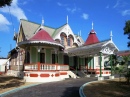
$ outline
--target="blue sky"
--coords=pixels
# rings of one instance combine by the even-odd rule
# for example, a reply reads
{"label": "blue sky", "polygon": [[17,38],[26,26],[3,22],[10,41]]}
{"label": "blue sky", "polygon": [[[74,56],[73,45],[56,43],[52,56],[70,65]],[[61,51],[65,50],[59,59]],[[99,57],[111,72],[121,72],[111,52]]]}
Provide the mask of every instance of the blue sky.
{"label": "blue sky", "polygon": [[67,14],[69,19],[69,24],[74,34],[78,34],[78,33],[81,29],[81,35],[84,41],[85,41],[92,27],[92,21],[94,24],[94,30],[95,30],[100,41],[102,40],[109,39],[110,37],[110,32],[112,29],[113,35],[113,40],[115,44],[119,49],[120,50],[128,50],[127,43],[128,42],[127,35],[123,35],[123,29],[125,25],[125,21],[130,20],[130,0],[13,0],[13,2],[9,8],[7,7],[0,8],[0,47],[1,49],[0,56],[5,57],[7,56],[8,52],[16,46],[15,40],[14,42],[13,40],[14,30],[13,30],[15,27],[15,31],[18,32],[20,23],[19,20],[21,19],[25,19],[41,24],[42,18],[43,16],[45,23],[45,25],[52,27],[57,28],[61,26],[66,23],[66,20]]}

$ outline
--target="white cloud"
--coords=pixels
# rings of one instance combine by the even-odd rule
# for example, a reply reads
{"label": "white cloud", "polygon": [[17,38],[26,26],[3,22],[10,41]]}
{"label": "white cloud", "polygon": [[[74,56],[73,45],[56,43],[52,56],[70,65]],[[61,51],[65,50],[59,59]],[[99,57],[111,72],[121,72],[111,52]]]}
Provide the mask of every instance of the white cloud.
{"label": "white cloud", "polygon": [[23,10],[19,7],[18,6],[18,2],[17,1],[19,0],[13,0],[13,1],[10,7],[8,8],[8,6],[1,8],[0,11],[4,13],[9,13],[9,8],[10,8],[10,12],[13,16],[17,18],[18,22],[20,19],[27,19],[27,18]]}
{"label": "white cloud", "polygon": [[81,17],[86,20],[88,19],[89,15],[85,13],[83,13]]}
{"label": "white cloud", "polygon": [[1,14],[0,15],[0,31],[8,31],[9,29],[9,27],[8,26],[12,24],[7,20],[8,19]]}
{"label": "white cloud", "polygon": [[117,0],[116,4],[112,7],[115,8],[123,8],[130,5],[129,4],[129,3],[124,0]]}
{"label": "white cloud", "polygon": [[117,0],[116,4],[112,7],[115,8],[119,6],[120,4],[120,0]]}
{"label": "white cloud", "polygon": [[130,15],[130,8],[129,10],[125,10],[121,12],[122,14],[122,16]]}
{"label": "white cloud", "polygon": [[67,4],[63,4],[59,2],[57,2],[57,5],[60,6],[67,6]]}
{"label": "white cloud", "polygon": [[76,13],[74,12],[80,11],[80,8],[74,7],[75,8],[71,8],[67,7],[66,10],[71,13]]}
{"label": "white cloud", "polygon": [[106,7],[108,10],[109,6],[109,5],[107,5]]}
{"label": "white cloud", "polygon": [[25,1],[24,0],[23,5],[27,4],[27,1]]}

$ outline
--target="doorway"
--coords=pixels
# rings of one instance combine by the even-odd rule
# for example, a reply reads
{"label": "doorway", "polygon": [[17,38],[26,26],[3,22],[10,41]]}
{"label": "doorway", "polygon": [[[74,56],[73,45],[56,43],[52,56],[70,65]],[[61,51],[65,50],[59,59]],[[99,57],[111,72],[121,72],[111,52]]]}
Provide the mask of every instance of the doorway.
{"label": "doorway", "polygon": [[45,54],[44,53],[40,53],[40,63],[45,63]]}

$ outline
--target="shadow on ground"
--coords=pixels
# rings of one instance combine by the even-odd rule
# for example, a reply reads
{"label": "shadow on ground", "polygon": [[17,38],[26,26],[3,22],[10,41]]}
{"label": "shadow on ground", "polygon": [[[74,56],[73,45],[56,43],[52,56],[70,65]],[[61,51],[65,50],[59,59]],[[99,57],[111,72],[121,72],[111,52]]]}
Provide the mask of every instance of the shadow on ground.
{"label": "shadow on ground", "polygon": [[61,96],[62,97],[80,97],[79,94],[79,87],[67,87],[66,89]]}
{"label": "shadow on ground", "polygon": [[4,89],[13,87],[17,87],[24,84],[26,83],[23,81],[24,80],[16,77],[8,76],[0,76],[0,89]]}

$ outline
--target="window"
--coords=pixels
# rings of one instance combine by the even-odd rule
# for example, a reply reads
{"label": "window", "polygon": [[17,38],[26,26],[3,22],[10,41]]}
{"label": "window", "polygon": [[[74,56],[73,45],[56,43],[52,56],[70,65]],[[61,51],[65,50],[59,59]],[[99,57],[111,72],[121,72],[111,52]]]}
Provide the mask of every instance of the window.
{"label": "window", "polygon": [[64,36],[61,36],[61,44],[64,45]]}
{"label": "window", "polygon": [[71,46],[71,40],[69,36],[68,38],[68,42],[67,40],[68,44],[67,42],[68,46]]}

